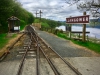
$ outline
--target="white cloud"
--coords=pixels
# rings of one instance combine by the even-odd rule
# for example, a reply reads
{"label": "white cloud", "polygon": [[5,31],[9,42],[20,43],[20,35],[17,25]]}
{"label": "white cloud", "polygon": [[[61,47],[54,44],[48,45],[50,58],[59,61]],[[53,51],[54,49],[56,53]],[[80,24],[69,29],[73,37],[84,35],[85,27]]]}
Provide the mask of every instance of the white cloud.
{"label": "white cloud", "polygon": [[[73,16],[83,15],[82,12],[79,12],[75,4],[70,6],[64,2],[66,2],[66,0],[18,0],[20,3],[21,1],[21,3],[25,9],[33,13],[34,16],[37,16],[35,15],[36,11],[39,12],[41,10],[43,12],[42,15],[43,18],[53,19],[54,20],[65,21],[66,19],[66,17]],[[39,18],[39,15],[38,16]]]}

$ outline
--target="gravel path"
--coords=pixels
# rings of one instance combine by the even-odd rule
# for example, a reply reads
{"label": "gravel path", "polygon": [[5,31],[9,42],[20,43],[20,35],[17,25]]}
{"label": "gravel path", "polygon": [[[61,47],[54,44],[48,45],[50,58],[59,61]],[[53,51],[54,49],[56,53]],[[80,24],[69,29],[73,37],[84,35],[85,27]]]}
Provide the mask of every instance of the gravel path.
{"label": "gravel path", "polygon": [[58,55],[59,54],[63,57],[88,57],[95,56],[93,53],[93,52],[87,50],[81,49],[83,48],[78,48],[72,45],[71,45],[70,41],[65,40],[58,37],[52,34],[48,33],[44,31],[42,31],[36,30],[36,31],[40,37],[44,39],[57,53],[58,51]]}

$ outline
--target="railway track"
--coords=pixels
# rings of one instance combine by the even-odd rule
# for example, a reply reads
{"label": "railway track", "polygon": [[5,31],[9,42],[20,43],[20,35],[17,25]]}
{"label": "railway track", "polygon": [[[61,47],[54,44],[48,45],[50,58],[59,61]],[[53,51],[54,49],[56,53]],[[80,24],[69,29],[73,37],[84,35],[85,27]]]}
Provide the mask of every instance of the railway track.
{"label": "railway track", "polygon": [[7,52],[4,53],[0,58],[0,62],[4,60],[9,53],[9,51],[13,48],[16,43],[19,43],[17,42],[21,40],[20,39],[26,34],[24,33],[14,42],[12,42],[14,43],[7,48]]}
{"label": "railway track", "polygon": [[82,75],[78,70],[74,68],[71,64],[64,59],[56,52],[40,37],[38,35],[35,31],[33,27],[31,26],[27,26],[25,29],[26,39],[27,37],[25,44],[23,44],[23,49],[19,50],[19,51],[17,55],[19,59],[20,57],[20,60],[18,68],[16,75]]}
{"label": "railway track", "polygon": [[[66,61],[57,53],[49,46],[48,47],[48,43],[47,45],[46,43],[43,39],[39,37],[37,33],[35,32],[34,28],[30,27],[32,26],[27,26],[26,29],[31,40],[31,43],[30,45],[32,45],[36,46],[36,51],[35,49],[36,53],[36,73],[37,75],[41,75],[40,64],[42,63],[40,62],[41,58],[45,59],[48,63],[52,69],[52,70],[54,73],[54,75],[65,75],[67,74],[64,74],[68,72],[66,70],[70,70],[70,73],[72,73],[72,70],[74,72],[73,75],[82,75],[78,70],[73,67],[70,63]],[[63,65],[61,66],[67,67],[67,69],[62,67],[62,68],[59,67],[59,63],[60,65],[59,60]],[[25,54],[27,54],[27,51],[29,50],[26,50]],[[64,69],[64,71],[65,71],[67,72],[62,73]],[[31,47],[29,46],[27,49],[28,49]],[[24,56],[23,58],[22,62],[24,60]],[[34,44],[31,44],[33,43],[34,41]]]}

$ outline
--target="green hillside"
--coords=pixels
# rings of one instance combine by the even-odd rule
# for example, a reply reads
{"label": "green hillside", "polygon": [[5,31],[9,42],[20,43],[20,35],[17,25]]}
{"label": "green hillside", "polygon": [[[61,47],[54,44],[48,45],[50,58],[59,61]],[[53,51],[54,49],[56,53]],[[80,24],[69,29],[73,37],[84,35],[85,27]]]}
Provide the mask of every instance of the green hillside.
{"label": "green hillside", "polygon": [[31,24],[34,20],[34,15],[33,17],[32,13],[29,12],[23,8],[22,9],[22,5],[18,2],[15,0],[4,0],[0,1],[0,33],[4,33],[8,32],[8,24],[7,19],[12,16],[15,16],[20,19],[20,24],[22,29],[24,26],[24,25],[29,24]]}

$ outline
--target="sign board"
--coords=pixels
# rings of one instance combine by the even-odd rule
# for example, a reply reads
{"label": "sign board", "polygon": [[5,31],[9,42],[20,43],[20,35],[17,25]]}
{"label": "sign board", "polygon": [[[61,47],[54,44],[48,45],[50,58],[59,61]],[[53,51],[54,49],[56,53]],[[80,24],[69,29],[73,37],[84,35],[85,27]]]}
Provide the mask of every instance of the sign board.
{"label": "sign board", "polygon": [[89,15],[84,15],[86,16],[80,16],[74,17],[66,18],[66,23],[69,24],[84,24],[89,23]]}
{"label": "sign board", "polygon": [[16,26],[15,25],[14,30],[20,30],[20,26]]}

